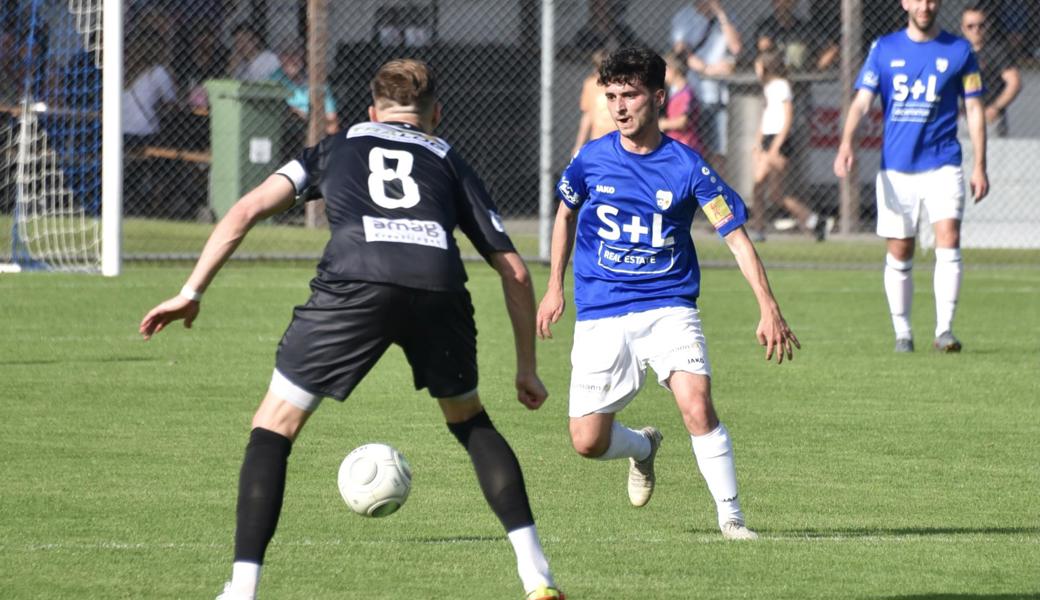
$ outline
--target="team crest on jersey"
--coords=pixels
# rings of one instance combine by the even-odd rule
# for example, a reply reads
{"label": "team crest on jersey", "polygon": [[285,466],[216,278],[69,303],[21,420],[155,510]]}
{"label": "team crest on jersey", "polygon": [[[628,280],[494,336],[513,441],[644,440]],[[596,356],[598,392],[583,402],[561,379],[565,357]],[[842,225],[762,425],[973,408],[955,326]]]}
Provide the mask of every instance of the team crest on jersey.
{"label": "team crest on jersey", "polygon": [[663,190],[658,190],[656,193],[656,205],[662,210],[667,210],[671,206],[673,199],[673,195],[671,191]]}
{"label": "team crest on jersey", "polygon": [[944,58],[936,58],[935,65],[936,63],[936,68],[940,73],[944,73],[947,69],[949,67],[949,63],[948,59]]}
{"label": "team crest on jersey", "polygon": [[562,177],[558,185],[558,189],[562,197],[571,204],[580,204],[581,198],[573,189],[569,181],[566,177]]}

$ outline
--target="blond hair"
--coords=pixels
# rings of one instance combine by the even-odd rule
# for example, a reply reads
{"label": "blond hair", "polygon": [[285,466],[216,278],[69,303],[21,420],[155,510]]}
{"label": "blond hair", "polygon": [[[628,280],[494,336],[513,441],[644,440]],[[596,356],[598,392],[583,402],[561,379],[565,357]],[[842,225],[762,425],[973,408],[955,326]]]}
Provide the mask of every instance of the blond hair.
{"label": "blond hair", "polygon": [[426,63],[417,59],[393,59],[382,65],[373,78],[370,85],[374,105],[379,110],[397,109],[401,112],[412,112],[420,114],[428,114],[436,104],[436,90],[434,74]]}

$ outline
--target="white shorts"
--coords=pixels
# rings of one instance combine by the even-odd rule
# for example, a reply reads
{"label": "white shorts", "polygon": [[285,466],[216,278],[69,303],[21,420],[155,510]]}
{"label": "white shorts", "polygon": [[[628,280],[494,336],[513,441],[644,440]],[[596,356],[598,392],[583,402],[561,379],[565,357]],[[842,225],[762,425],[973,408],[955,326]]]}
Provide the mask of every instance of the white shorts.
{"label": "white shorts", "polygon": [[641,388],[645,378],[647,364],[653,368],[661,385],[667,389],[667,382],[672,372],[681,371],[711,376],[706,344],[697,309],[686,307],[667,307],[613,317],[576,322],[571,358],[572,366],[569,401],[569,417],[579,417],[594,413],[616,413],[629,403]]}
{"label": "white shorts", "polygon": [[878,173],[876,181],[877,207],[877,234],[883,238],[906,239],[916,237],[922,204],[927,214],[930,223],[948,219],[962,220],[965,200],[964,177],[962,168],[953,166],[945,166],[934,170],[917,173],[906,173],[884,169]]}

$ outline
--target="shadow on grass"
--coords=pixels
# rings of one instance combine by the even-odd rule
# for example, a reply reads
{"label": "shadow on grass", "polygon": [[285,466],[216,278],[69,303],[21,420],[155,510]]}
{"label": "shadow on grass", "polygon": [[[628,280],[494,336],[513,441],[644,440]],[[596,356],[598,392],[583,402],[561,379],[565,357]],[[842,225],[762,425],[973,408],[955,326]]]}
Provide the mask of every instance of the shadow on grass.
{"label": "shadow on grass", "polygon": [[1040,527],[907,527],[905,528],[863,528],[811,530],[775,530],[763,532],[773,537],[792,537],[815,538],[844,537],[902,537],[925,536],[976,535],[984,534],[993,535],[1009,535],[1040,534]]}
{"label": "shadow on grass", "polygon": [[[810,529],[766,529],[754,528],[761,536],[777,539],[820,539],[845,538],[910,537],[973,535],[1040,535],[1040,527],[908,527],[906,528],[884,528]],[[700,529],[688,529],[686,533],[697,534],[717,534],[718,530],[698,528]],[[1039,600],[1040,596],[1032,596]]]}
{"label": "shadow on grass", "polygon": [[981,600],[1037,600],[1040,596],[1040,592],[1028,594],[944,594],[940,593],[930,594],[910,594],[895,596],[869,596],[867,600]]}
{"label": "shadow on grass", "polygon": [[423,544],[447,544],[470,543],[500,543],[503,537],[497,536],[472,536],[460,535],[458,536],[424,536],[412,538],[408,538],[406,541]]}
{"label": "shadow on grass", "polygon": [[71,358],[66,357],[59,359],[40,359],[8,360],[4,361],[3,365],[35,366],[75,363],[118,363],[141,362],[156,362],[161,359],[136,356],[111,356],[109,357]]}

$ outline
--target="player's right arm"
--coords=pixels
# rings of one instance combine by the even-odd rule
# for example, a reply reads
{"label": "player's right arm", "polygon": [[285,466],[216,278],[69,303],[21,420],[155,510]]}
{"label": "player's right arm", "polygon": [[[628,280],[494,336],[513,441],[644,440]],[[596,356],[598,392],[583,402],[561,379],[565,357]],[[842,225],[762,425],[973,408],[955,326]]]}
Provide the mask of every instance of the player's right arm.
{"label": "player's right arm", "polygon": [[833,169],[837,177],[843,178],[850,172],[855,160],[853,145],[855,134],[860,122],[869,110],[874,98],[874,93],[866,89],[859,89],[851,104],[850,104],[836,158],[834,162]]}
{"label": "player's right arm", "polygon": [[221,268],[255,224],[292,206],[296,193],[294,186],[287,178],[277,174],[271,176],[236,202],[215,227],[181,293],[161,303],[146,314],[139,326],[139,331],[145,340],[164,329],[170,323],[183,318],[185,327],[190,328],[199,311],[200,305],[198,299],[189,298],[190,293],[199,294],[205,291]]}
{"label": "player's right arm", "polygon": [[573,209],[564,202],[560,201],[552,231],[550,250],[550,275],[546,291],[539,305],[537,316],[537,331],[540,339],[552,338],[550,325],[559,321],[565,309],[564,280],[575,237],[577,210]]}
{"label": "player's right arm", "polygon": [[528,408],[533,410],[539,408],[547,398],[548,393],[537,374],[535,339],[535,311],[533,286],[530,275],[525,263],[518,253],[512,252],[496,252],[490,255],[489,262],[500,276],[507,309],[512,324],[517,362],[515,384],[519,401]]}

